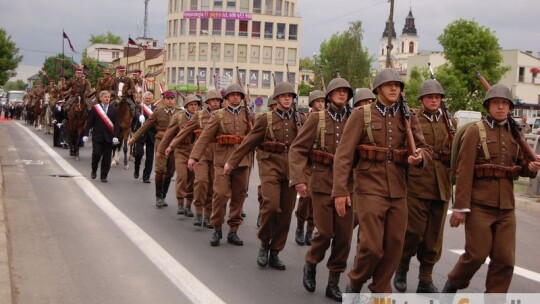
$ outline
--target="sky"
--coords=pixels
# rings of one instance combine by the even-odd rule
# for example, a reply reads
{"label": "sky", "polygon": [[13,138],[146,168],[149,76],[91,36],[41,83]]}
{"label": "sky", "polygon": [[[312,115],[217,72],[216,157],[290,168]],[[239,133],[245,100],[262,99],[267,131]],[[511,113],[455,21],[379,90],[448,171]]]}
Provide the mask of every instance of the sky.
{"label": "sky", "polygon": [[[144,0],[103,0],[81,1],[59,0],[0,0],[0,28],[4,28],[16,44],[24,58],[21,65],[28,66],[41,66],[45,58],[62,52],[62,30],[64,30],[79,54],[73,54],[65,42],[64,47],[65,54],[72,55],[76,61],[80,61],[80,54],[89,44],[89,36],[103,34],[109,31],[123,38],[126,43],[129,36],[135,38],[143,35]],[[395,0],[394,17],[395,28],[398,34],[402,31],[406,17],[411,8],[420,40],[419,50],[442,51],[437,38],[448,24],[457,19],[473,20],[493,31],[503,49],[518,49],[524,51],[532,51],[537,57],[540,52],[540,33],[539,29],[540,0],[503,1],[499,0],[486,1],[470,0]],[[345,31],[351,21],[362,21],[364,32],[363,44],[371,55],[378,56],[380,41],[391,6],[387,0],[297,0],[297,15],[302,18],[300,56],[306,57],[318,52],[321,42],[330,38],[332,34]],[[158,40],[159,46],[164,44],[166,26],[167,0],[149,0],[148,36]]]}

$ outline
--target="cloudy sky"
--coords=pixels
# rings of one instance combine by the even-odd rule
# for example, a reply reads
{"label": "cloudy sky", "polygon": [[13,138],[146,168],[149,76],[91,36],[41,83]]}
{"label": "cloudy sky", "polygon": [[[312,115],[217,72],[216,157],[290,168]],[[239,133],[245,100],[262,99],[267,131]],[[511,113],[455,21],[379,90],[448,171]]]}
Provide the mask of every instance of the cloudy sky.
{"label": "cloudy sky", "polygon": [[[90,35],[98,35],[110,31],[127,41],[129,35],[133,37],[142,36],[142,27],[144,15],[144,0],[103,0],[81,1],[59,0],[2,0],[0,12],[0,27],[5,29],[20,49],[20,53],[24,56],[23,65],[41,66],[45,58],[62,52],[62,28],[70,38],[76,50],[80,53],[87,46]],[[441,50],[436,38],[440,35],[445,27],[454,20],[460,18],[477,21],[480,25],[490,28],[499,39],[500,46],[505,49],[531,50],[535,54],[540,53],[540,1],[534,0],[502,1],[440,0],[395,0],[394,19],[396,31],[401,34],[406,17],[411,7],[419,35],[421,50]],[[361,20],[364,28],[364,43],[370,54],[378,54],[379,43],[389,12],[389,3],[385,0],[298,0],[297,14],[302,17],[301,57],[310,56],[319,50],[320,43],[335,33],[346,30],[350,21]],[[165,25],[168,0],[149,0],[149,36],[158,40],[161,46],[165,38]],[[66,43],[65,51],[68,56],[72,54]],[[80,55],[73,54],[76,61],[80,60]]]}

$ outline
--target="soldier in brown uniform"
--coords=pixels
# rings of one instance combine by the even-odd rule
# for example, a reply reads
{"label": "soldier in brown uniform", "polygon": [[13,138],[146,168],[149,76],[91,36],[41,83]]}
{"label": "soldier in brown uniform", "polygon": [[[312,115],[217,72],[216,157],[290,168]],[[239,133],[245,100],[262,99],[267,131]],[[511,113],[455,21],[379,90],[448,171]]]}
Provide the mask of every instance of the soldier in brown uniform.
{"label": "soldier in brown uniform", "polygon": [[49,104],[51,111],[56,105],[56,101],[58,101],[60,97],[60,87],[55,85],[53,80],[50,80],[49,83],[49,87],[48,85],[45,89],[45,92],[49,94]]}
{"label": "soldier in brown uniform", "polygon": [[507,293],[512,279],[515,259],[516,224],[513,182],[518,176],[535,177],[540,166],[540,161],[529,162],[525,160],[510,129],[508,116],[513,106],[511,92],[506,86],[499,84],[490,87],[482,104],[488,111],[487,117],[480,122],[469,125],[463,134],[457,158],[456,170],[456,195],[450,222],[451,228],[465,224],[465,250],[452,270],[448,275],[448,279],[442,291],[444,293],[454,293],[459,289],[467,288],[471,279],[489,256],[491,260],[489,264],[485,285],[487,293]]}
{"label": "soldier in brown uniform", "polygon": [[197,111],[201,103],[197,96],[190,94],[185,99],[184,107],[186,110],[181,112],[171,120],[163,138],[157,150],[158,153],[163,154],[169,157],[171,151],[174,151],[175,166],[177,175],[175,188],[177,201],[177,214],[183,214],[187,217],[193,217],[194,215],[191,209],[191,205],[193,200],[193,184],[194,176],[193,172],[187,169],[187,165],[193,142],[193,138],[187,136],[182,143],[172,146],[170,144],[173,139],[192,118]]}
{"label": "soldier in brown uniform", "polygon": [[376,100],[376,97],[370,89],[366,88],[357,88],[354,95],[353,102],[353,107],[355,108],[360,107],[373,102]]}
{"label": "soldier in brown uniform", "polygon": [[[187,166],[190,171],[194,172],[193,191],[193,204],[195,207],[195,216],[193,225],[198,226],[203,226],[210,229],[214,228],[210,223],[210,218],[212,211],[212,206],[214,171],[213,163],[215,143],[210,143],[205,153],[199,162],[195,163],[189,163],[189,159]],[[220,107],[223,99],[219,91],[215,90],[207,91],[205,103],[207,107],[198,111],[184,127],[180,131],[171,142],[166,151],[167,156],[173,149],[173,147],[179,147],[185,144],[186,140],[196,139],[201,135],[203,130],[209,122],[210,118]]]}
{"label": "soldier in brown uniform", "polygon": [[433,161],[420,168],[410,165],[408,173],[407,196],[408,218],[404,244],[400,262],[395,275],[393,283],[394,288],[400,292],[405,292],[407,288],[407,274],[411,258],[416,255],[420,264],[417,289],[416,293],[439,293],[438,289],[433,285],[432,274],[434,266],[439,260],[441,256],[445,220],[452,189],[449,174],[451,144],[446,127],[446,123],[441,108],[441,102],[445,96],[441,85],[437,80],[429,79],[424,82],[420,90],[419,98],[422,104],[417,116],[426,142],[433,150]]}
{"label": "soldier in brown uniform", "polygon": [[247,154],[251,154],[260,145],[261,147],[257,154],[261,184],[261,194],[262,198],[260,226],[258,232],[258,237],[261,243],[256,263],[261,267],[268,266],[280,270],[285,270],[286,266],[279,258],[279,254],[285,246],[296,199],[296,191],[289,187],[288,152],[289,147],[296,136],[302,124],[302,118],[292,107],[296,95],[293,85],[287,82],[282,82],[275,86],[273,98],[277,103],[277,109],[258,117],[253,129],[238,148],[231,156],[224,167],[224,174],[228,174],[237,167],[240,162]]}
{"label": "soldier in brown uniform", "polygon": [[96,87],[96,91],[99,92],[106,90],[110,92],[112,98],[116,98],[116,93],[115,89],[114,78],[111,77],[111,73],[108,69],[103,72],[103,77],[99,79]]}
{"label": "soldier in brown uniform", "polygon": [[[154,111],[151,115],[137,131],[128,142],[130,146],[132,145],[151,128],[154,127],[157,132],[155,138],[155,147],[158,147],[164,135],[171,118],[181,112],[180,108],[176,106],[176,97],[173,91],[168,90],[162,93],[163,99],[163,106]],[[156,207],[160,208],[168,205],[165,200],[171,180],[174,174],[175,167],[173,155],[166,157],[156,151],[155,158],[155,185]]]}
{"label": "soldier in brown uniform", "polygon": [[[315,226],[313,220],[313,210],[311,197],[309,195],[305,197],[300,197],[298,203],[295,215],[297,219],[297,228],[295,232],[295,242],[299,245],[311,245],[313,232]],[[309,114],[321,111],[325,109],[325,93],[319,90],[315,90],[309,93],[308,104],[310,108],[310,112]],[[309,166],[306,166],[304,172],[309,178],[311,175],[311,170]],[[304,228],[305,223],[307,223],[305,229]]]}
{"label": "soldier in brown uniform", "polygon": [[[345,271],[351,243],[353,223],[353,215],[352,210],[347,210],[347,214],[342,217],[338,217],[331,197],[332,185],[333,160],[338,144],[343,138],[342,133],[351,111],[347,103],[353,97],[353,92],[348,82],[342,78],[335,78],[329,82],[325,99],[328,104],[327,109],[310,115],[291,147],[289,154],[289,161],[291,181],[290,185],[295,187],[301,197],[311,196],[312,202],[314,223],[317,229],[314,235],[311,246],[305,256],[305,264],[303,270],[303,285],[307,291],[314,292],[316,285],[316,266],[324,259],[326,251],[330,248],[330,256],[326,265],[329,271],[329,276],[325,295],[336,301],[341,301],[341,292],[338,285],[341,273]],[[350,178],[345,180],[343,186],[348,190],[347,194],[352,192],[352,175],[348,171],[343,175]],[[307,165],[310,165],[311,173],[309,180],[305,172]]]}
{"label": "soldier in brown uniform", "polygon": [[75,76],[71,78],[66,82],[62,79],[63,85],[61,90],[65,91],[69,90],[69,98],[66,103],[64,107],[66,113],[68,113],[70,108],[73,103],[77,101],[79,97],[83,98],[89,109],[93,106],[86,96],[90,94],[91,90],[91,86],[89,81],[83,77],[82,69],[76,67],[75,72]]}
{"label": "soldier in brown uniform", "polygon": [[376,102],[354,110],[346,125],[334,159],[334,180],[332,194],[338,215],[345,216],[351,211],[351,200],[347,186],[348,176],[353,169],[355,175],[354,196],[359,224],[359,228],[362,234],[358,244],[353,268],[349,272],[350,281],[346,288],[347,292],[359,292],[366,280],[373,278],[369,288],[373,293],[386,293],[393,292],[390,283],[393,274],[397,267],[403,246],[407,222],[407,206],[406,197],[407,193],[406,172],[407,166],[425,166],[431,159],[432,151],[425,142],[418,120],[414,114],[410,115],[411,130],[417,149],[409,156],[406,147],[406,125],[402,105],[399,101],[404,85],[397,71],[392,69],[385,69],[377,74],[374,92],[377,96]]}
{"label": "soldier in brown uniform", "polygon": [[213,199],[212,204],[212,214],[210,220],[215,229],[210,241],[210,246],[218,246],[222,237],[222,227],[226,213],[227,202],[230,198],[229,211],[229,219],[227,223],[229,227],[227,242],[241,247],[244,243],[237,235],[238,228],[243,222],[241,215],[244,201],[247,195],[247,185],[249,181],[249,175],[253,157],[252,153],[247,154],[241,161],[236,169],[226,176],[223,172],[226,161],[237,148],[249,131],[253,119],[246,108],[241,106],[241,102],[246,95],[239,84],[231,84],[227,88],[224,98],[228,103],[227,107],[217,111],[211,118],[203,132],[195,144],[190,156],[190,161],[192,165],[203,158],[208,145],[212,142],[217,142],[214,152],[214,170],[215,174]]}
{"label": "soldier in brown uniform", "polygon": [[112,105],[114,106],[118,106],[117,104],[120,100],[124,100],[129,104],[131,114],[133,114],[135,109],[134,96],[136,92],[136,89],[133,81],[130,77],[126,76],[126,68],[123,66],[117,66],[116,69],[117,69],[118,77],[114,78],[114,89],[119,100]]}

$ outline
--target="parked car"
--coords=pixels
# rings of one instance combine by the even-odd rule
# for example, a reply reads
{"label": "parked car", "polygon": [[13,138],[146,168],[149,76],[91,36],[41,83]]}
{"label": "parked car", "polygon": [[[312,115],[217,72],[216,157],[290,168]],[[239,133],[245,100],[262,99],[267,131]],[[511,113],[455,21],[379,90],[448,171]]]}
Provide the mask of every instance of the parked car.
{"label": "parked car", "polygon": [[470,122],[473,122],[481,120],[482,116],[481,112],[473,111],[468,111],[460,110],[455,112],[454,117],[458,120],[458,124],[457,127],[459,128],[464,125]]}

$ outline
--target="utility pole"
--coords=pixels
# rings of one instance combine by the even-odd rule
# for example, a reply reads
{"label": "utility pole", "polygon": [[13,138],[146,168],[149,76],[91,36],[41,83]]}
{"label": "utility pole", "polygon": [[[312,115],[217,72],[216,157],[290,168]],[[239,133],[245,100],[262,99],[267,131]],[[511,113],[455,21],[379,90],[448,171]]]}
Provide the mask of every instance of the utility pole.
{"label": "utility pole", "polygon": [[392,68],[391,52],[393,48],[392,42],[393,32],[393,27],[394,29],[393,22],[394,1],[395,0],[389,0],[390,4],[390,13],[388,21],[388,40],[387,45],[386,64],[386,68]]}
{"label": "utility pole", "polygon": [[143,38],[147,38],[148,19],[148,4],[150,0],[144,0],[145,6],[144,20],[143,31]]}

